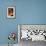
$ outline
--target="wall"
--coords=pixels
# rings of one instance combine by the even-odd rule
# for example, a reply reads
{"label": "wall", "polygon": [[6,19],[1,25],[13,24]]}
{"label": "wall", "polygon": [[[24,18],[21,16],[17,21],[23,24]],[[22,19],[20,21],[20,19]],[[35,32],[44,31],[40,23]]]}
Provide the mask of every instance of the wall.
{"label": "wall", "polygon": [[17,22],[20,24],[46,24],[46,0],[16,0],[16,8],[17,12],[16,10],[17,17],[19,21]]}
{"label": "wall", "polygon": [[[9,42],[8,39],[8,34],[11,32],[16,32],[16,36],[17,34],[17,20],[15,19],[8,19],[7,16],[7,7],[12,6],[14,6],[15,8],[16,4],[15,6],[16,2],[12,0],[7,0],[3,1],[5,0],[0,0],[0,44],[7,44]],[[17,41],[18,43],[17,38],[15,42],[17,43]]]}
{"label": "wall", "polygon": [[[8,43],[8,41],[7,37],[9,33],[9,32],[13,31],[11,32],[15,31],[13,32],[18,32],[17,29],[17,24],[46,24],[46,0],[15,0],[17,1],[13,0],[7,0],[3,1],[5,0],[0,0],[0,44],[3,43]],[[7,19],[6,14],[7,16],[6,11],[7,7],[11,5],[11,6],[15,6],[16,4],[16,19]],[[16,40],[16,42],[17,42],[17,41]]]}

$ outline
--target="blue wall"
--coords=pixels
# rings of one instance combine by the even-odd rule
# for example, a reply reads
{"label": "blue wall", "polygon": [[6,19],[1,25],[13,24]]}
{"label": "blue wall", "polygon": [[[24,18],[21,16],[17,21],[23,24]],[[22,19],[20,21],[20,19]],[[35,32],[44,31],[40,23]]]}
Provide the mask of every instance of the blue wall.
{"label": "blue wall", "polygon": [[17,18],[19,20],[18,23],[21,24],[46,24],[46,0],[16,0],[16,8],[17,12],[16,10]]}
{"label": "blue wall", "polygon": [[[17,1],[13,0],[7,0],[3,1],[5,0],[0,0],[0,43],[8,43],[8,41],[7,37],[10,31],[11,32],[17,32],[15,33],[19,32],[17,30],[17,24],[46,24],[46,0],[15,0]],[[8,6],[16,6],[16,19],[8,19],[7,16],[7,11],[6,13],[7,9]],[[16,41],[17,43],[17,40]]]}
{"label": "blue wall", "polygon": [[[0,0],[0,43],[8,43],[8,34],[11,32],[16,32],[17,34],[17,23],[16,19],[8,19],[7,16],[7,7],[12,6],[16,7],[15,6],[15,4],[16,2],[12,0],[7,0],[3,1],[5,0]],[[17,43],[17,38],[16,41]]]}

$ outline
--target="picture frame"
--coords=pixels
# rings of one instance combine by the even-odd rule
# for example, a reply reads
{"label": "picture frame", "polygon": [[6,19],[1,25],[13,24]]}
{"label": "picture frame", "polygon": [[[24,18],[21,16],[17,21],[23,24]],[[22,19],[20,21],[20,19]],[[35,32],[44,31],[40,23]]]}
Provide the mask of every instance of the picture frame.
{"label": "picture frame", "polygon": [[7,7],[7,18],[16,18],[15,11],[15,7]]}

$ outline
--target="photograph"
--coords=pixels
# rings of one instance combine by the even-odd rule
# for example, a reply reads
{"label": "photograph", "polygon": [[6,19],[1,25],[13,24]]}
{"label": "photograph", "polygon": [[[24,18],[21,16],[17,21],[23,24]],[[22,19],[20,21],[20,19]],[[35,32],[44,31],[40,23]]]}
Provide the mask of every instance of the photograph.
{"label": "photograph", "polygon": [[15,7],[8,7],[7,10],[7,18],[15,18],[16,17],[15,14]]}

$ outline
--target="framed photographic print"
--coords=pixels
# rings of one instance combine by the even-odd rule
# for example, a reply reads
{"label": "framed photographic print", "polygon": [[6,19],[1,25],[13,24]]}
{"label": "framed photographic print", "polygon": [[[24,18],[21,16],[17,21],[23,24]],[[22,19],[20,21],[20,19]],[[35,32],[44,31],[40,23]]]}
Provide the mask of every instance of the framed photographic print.
{"label": "framed photographic print", "polygon": [[15,18],[16,17],[15,14],[15,7],[8,7],[7,10],[7,18]]}

